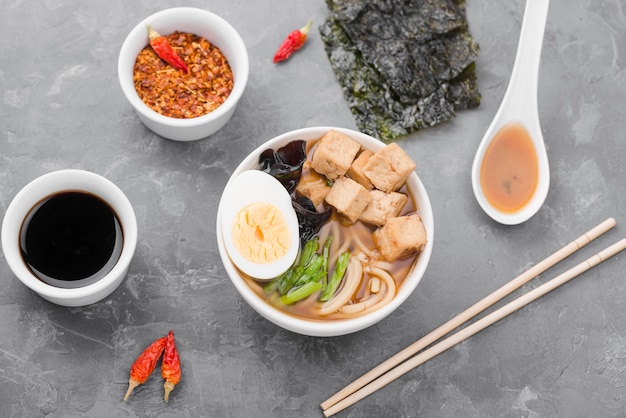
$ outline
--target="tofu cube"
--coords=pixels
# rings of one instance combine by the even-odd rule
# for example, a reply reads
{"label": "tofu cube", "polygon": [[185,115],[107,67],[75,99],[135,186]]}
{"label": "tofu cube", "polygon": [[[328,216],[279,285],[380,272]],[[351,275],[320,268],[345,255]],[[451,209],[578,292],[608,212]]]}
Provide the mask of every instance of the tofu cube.
{"label": "tofu cube", "polygon": [[422,250],[427,241],[426,232],[420,217],[416,214],[392,218],[382,227],[373,232],[374,241],[379,251],[385,260],[389,262],[408,257],[414,253]]}
{"label": "tofu cube", "polygon": [[336,131],[330,130],[321,138],[313,155],[312,160],[312,167],[318,173],[324,175],[330,179],[333,180],[345,175],[360,149],[360,144],[355,141],[346,135]]}
{"label": "tofu cube", "polygon": [[327,183],[326,178],[311,171],[310,175],[305,177],[303,176],[296,187],[296,193],[299,195],[306,196],[311,200],[315,207],[318,207],[323,202],[331,187]]}
{"label": "tofu cube", "polygon": [[375,225],[379,227],[385,225],[390,218],[398,217],[408,200],[408,196],[406,194],[395,192],[386,193],[379,190],[375,189],[370,191],[370,195],[372,196],[372,200],[360,216],[360,220],[366,223]]}
{"label": "tofu cube", "polygon": [[415,163],[397,143],[391,143],[378,151],[369,159],[363,168],[363,172],[377,189],[387,192],[396,191],[404,184],[409,176],[416,167]]}
{"label": "tofu cube", "polygon": [[355,223],[363,211],[371,201],[372,197],[369,192],[361,185],[357,182],[345,176],[336,180],[326,196],[325,200],[329,205],[333,207],[350,223]]}
{"label": "tofu cube", "polygon": [[351,165],[347,172],[348,176],[362,185],[367,189],[370,190],[374,188],[373,184],[371,182],[363,172],[363,167],[374,153],[369,150],[364,150],[358,155]]}

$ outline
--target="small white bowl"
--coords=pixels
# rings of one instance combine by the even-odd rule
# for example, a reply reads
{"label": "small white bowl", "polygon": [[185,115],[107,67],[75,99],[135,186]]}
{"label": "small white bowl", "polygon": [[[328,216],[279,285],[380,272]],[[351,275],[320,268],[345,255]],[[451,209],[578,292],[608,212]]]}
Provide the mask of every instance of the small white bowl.
{"label": "small white bowl", "polygon": [[[134,211],[128,199],[115,184],[101,176],[91,172],[79,170],[61,170],[46,174],[33,180],[20,190],[9,205],[3,219],[1,236],[2,248],[8,265],[21,282],[46,300],[59,305],[71,307],[83,306],[97,302],[112,293],[119,285],[126,275],[136,247],[137,239],[137,224]],[[105,276],[91,284],[74,288],[63,288],[50,285],[37,278],[27,266],[22,257],[20,249],[20,236],[22,224],[31,209],[48,196],[64,191],[83,191],[96,195],[109,204],[115,212],[121,225],[123,233],[122,251],[117,262]]]}
{"label": "small white bowl", "polygon": [[[253,291],[240,274],[228,255],[223,236],[221,217],[223,206],[221,200],[218,209],[216,226],[218,249],[226,271],[236,289],[250,306],[265,318],[284,329],[304,335],[326,337],[349,334],[366,328],[382,320],[394,311],[411,295],[424,275],[430,260],[433,247],[434,231],[433,215],[430,201],[423,184],[414,171],[407,181],[409,191],[419,206],[419,210],[427,235],[428,241],[413,268],[398,289],[396,297],[388,304],[373,312],[355,318],[342,320],[315,321],[293,316],[269,304]],[[375,151],[386,146],[381,141],[360,132],[336,127],[311,127],[288,132],[278,136],[261,145],[244,159],[232,174],[230,182],[244,171],[257,168],[260,153],[268,148],[277,149],[296,139],[311,140],[318,139],[331,129],[344,133],[361,144],[365,148]]]}
{"label": "small white bowl", "polygon": [[[226,20],[206,10],[189,7],[178,7],[160,11],[144,19],[134,27],[126,38],[120,50],[118,62],[118,77],[123,92],[143,123],[155,133],[166,138],[178,141],[192,141],[208,137],[226,125],[232,116],[247,84],[249,72],[249,60],[246,46],[238,33]],[[149,44],[147,24],[151,25],[160,34],[166,35],[176,31],[191,33],[203,37],[219,48],[229,62],[234,78],[233,90],[225,102],[215,110],[205,115],[187,119],[167,117],[149,108],[138,95],[135,89],[133,79],[133,69],[136,58],[140,51]]]}

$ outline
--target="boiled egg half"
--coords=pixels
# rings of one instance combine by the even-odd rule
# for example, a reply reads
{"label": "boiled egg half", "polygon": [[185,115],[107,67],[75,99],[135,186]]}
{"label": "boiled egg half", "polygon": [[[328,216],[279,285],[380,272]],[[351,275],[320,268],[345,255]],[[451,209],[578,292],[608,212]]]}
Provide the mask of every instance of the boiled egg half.
{"label": "boiled egg half", "polygon": [[297,216],[292,206],[290,195],[281,183],[271,175],[258,170],[250,170],[242,172],[228,183],[221,197],[221,227],[226,250],[233,263],[244,273],[257,280],[270,280],[280,275],[289,269],[295,261],[299,250],[299,229]]}

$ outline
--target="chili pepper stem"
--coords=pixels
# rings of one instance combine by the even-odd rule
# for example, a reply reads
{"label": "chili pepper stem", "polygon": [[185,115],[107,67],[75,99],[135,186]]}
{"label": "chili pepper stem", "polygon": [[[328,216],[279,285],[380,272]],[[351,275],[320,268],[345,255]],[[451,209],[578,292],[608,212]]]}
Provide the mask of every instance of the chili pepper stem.
{"label": "chili pepper stem", "polygon": [[145,25],[147,26],[149,40],[152,41],[159,37],[161,35],[153,29],[150,24]]}
{"label": "chili pepper stem", "polygon": [[168,402],[169,398],[169,394],[171,393],[175,386],[175,384],[171,382],[167,381],[164,384],[164,398],[165,402]]}
{"label": "chili pepper stem", "polygon": [[135,388],[141,384],[142,383],[138,381],[131,378],[130,380],[129,378],[129,386],[126,393],[124,397],[124,401],[127,401],[131,393]]}
{"label": "chili pepper stem", "polygon": [[305,26],[300,29],[301,35],[304,35],[302,36],[307,37],[313,22],[313,19],[310,19]]}

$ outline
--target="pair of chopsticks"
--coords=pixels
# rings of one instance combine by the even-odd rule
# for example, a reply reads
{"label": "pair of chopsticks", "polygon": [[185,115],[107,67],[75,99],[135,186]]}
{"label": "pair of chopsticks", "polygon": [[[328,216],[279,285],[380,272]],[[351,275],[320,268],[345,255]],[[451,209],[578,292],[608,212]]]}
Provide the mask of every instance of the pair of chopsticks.
{"label": "pair of chopsticks", "polygon": [[463,324],[546,270],[561,261],[614,227],[617,223],[613,218],[609,218],[532,267],[472,306],[362,376],[329,398],[320,405],[326,418],[333,415],[352,405],[423,363],[507,316],[623,250],[626,249],[626,237],[551,280],[521,296],[488,315],[462,329],[424,351],[420,351]]}

